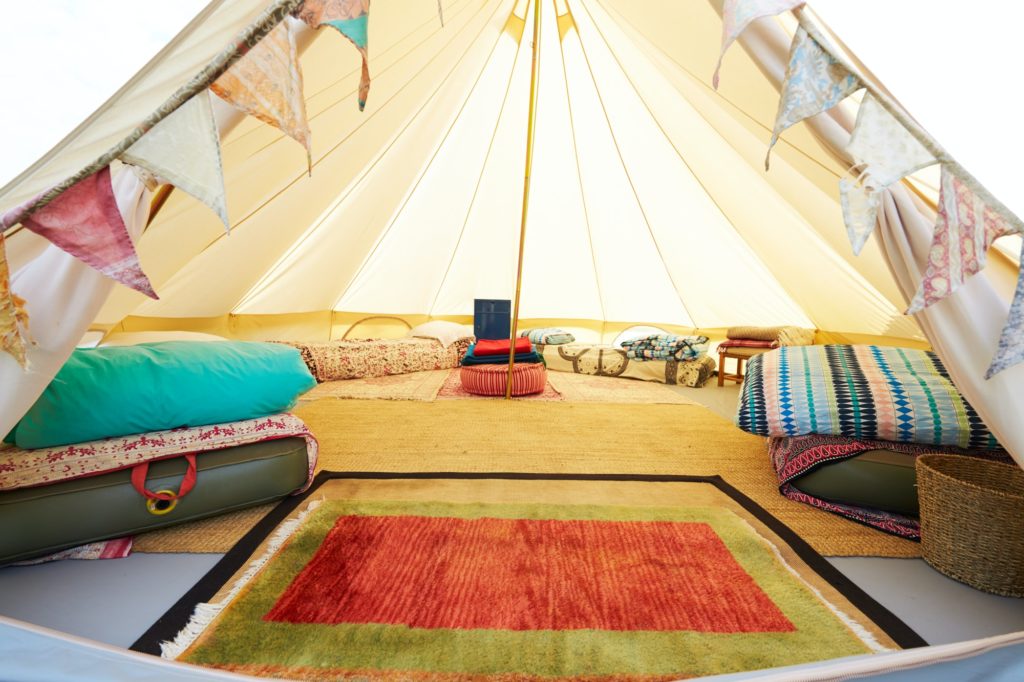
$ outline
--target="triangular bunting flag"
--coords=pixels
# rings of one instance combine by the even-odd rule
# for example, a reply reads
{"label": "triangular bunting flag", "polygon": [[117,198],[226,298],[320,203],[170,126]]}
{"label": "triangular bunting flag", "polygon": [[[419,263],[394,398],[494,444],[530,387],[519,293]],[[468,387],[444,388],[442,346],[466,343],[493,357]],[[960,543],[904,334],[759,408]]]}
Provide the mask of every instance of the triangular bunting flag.
{"label": "triangular bunting flag", "polygon": [[158,298],[140,266],[134,245],[124,223],[113,192],[109,165],[72,186],[50,202],[20,221],[24,227],[42,236],[60,248],[106,275],[154,299]]}
{"label": "triangular bunting flag", "polygon": [[24,309],[24,302],[11,292],[9,278],[9,272],[3,235],[0,233],[0,350],[13,356],[23,368],[27,366],[27,359],[25,342],[22,330],[27,327],[28,319],[27,314]]}
{"label": "triangular bunting flag", "polygon": [[997,238],[1018,231],[1004,217],[989,207],[957,177],[943,165],[941,180],[937,222],[926,270],[920,286],[907,312],[914,313],[952,294],[972,275],[980,271],[986,263],[988,249]]}
{"label": "triangular bunting flag", "polygon": [[[843,99],[862,87],[860,81],[813,39],[801,26],[794,37],[774,128],[769,146],[769,153],[783,131],[798,122],[834,107]],[[766,156],[766,170],[770,162]]]}
{"label": "triangular bunting flag", "polygon": [[294,34],[289,19],[280,23],[210,86],[212,92],[242,111],[276,127],[303,145],[307,151],[307,157],[311,159],[311,137],[306,115],[302,75],[299,63]]}
{"label": "triangular bunting flag", "polygon": [[[986,373],[986,379],[1024,360],[1024,267],[1019,273],[1016,289],[1007,320],[1001,333],[996,352],[991,364]],[[1021,255],[1024,259],[1024,242]]]}
{"label": "triangular bunting flag", "polygon": [[924,167],[937,163],[935,157],[916,139],[870,94],[866,94],[860,106],[856,123],[848,149],[855,160],[868,166],[867,171],[869,178],[865,183],[879,190]]}
{"label": "triangular bunting flag", "polygon": [[370,7],[370,0],[306,0],[301,6],[297,16],[314,29],[325,24],[332,26],[353,43],[362,55],[362,70],[358,98],[360,111],[364,109],[370,85],[370,77],[368,67],[367,37],[368,31],[368,14]]}
{"label": "triangular bunting flag", "polygon": [[842,211],[850,242],[855,255],[859,255],[869,237],[875,228],[880,197],[879,191],[872,187],[858,184],[844,177],[839,183]]}
{"label": "triangular bunting flag", "polygon": [[224,223],[225,229],[229,228],[218,132],[208,92],[204,91],[194,96],[157,124],[122,154],[121,161],[140,166],[191,195],[214,210]]}
{"label": "triangular bunting flag", "polygon": [[763,17],[776,15],[804,4],[804,0],[724,0],[722,18],[723,22],[722,43],[719,57],[713,77],[713,86],[717,90],[719,83],[719,73],[723,57],[727,50],[752,21]]}

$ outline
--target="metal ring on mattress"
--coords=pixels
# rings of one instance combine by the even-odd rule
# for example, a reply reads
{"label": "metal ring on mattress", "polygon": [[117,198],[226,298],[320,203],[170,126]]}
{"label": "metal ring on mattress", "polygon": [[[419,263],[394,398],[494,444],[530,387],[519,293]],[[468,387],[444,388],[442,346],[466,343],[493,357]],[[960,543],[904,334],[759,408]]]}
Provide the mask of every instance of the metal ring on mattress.
{"label": "metal ring on mattress", "polygon": [[[150,498],[146,500],[146,507],[148,512],[154,515],[164,515],[172,511],[176,506],[178,502],[177,497],[170,499],[164,499]],[[175,491],[165,489],[157,492],[158,495],[166,494],[177,495]]]}

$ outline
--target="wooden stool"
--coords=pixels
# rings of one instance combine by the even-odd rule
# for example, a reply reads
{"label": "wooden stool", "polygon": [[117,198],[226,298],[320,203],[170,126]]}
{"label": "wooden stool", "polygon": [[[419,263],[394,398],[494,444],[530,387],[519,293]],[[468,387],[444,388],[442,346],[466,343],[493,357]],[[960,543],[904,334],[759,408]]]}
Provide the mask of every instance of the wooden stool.
{"label": "wooden stool", "polygon": [[[742,383],[744,378],[743,369],[744,363],[751,358],[772,349],[766,348],[756,348],[736,347],[719,351],[718,378],[718,386],[723,386],[726,379],[738,383]],[[725,370],[725,362],[727,358],[736,360],[737,365],[735,373],[727,373]]]}

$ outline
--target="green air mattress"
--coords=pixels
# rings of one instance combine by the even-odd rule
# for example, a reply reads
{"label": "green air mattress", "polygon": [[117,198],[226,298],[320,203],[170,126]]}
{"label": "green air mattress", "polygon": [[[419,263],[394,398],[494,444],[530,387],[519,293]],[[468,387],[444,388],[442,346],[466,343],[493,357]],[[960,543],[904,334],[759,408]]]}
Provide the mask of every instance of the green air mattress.
{"label": "green air mattress", "polygon": [[866,451],[854,457],[837,462],[822,465],[790,482],[798,490],[812,496],[839,503],[875,509],[917,517],[919,510],[916,483],[915,457],[903,453],[880,449]]}
{"label": "green air mattress", "polygon": [[[195,487],[166,513],[154,514],[147,509],[147,500],[131,485],[129,469],[41,486],[0,493],[0,564],[37,557],[91,542],[136,534],[264,503],[287,495],[300,489],[307,481],[308,461],[306,439],[294,437],[249,444],[196,454],[197,476]],[[182,456],[150,463],[146,486],[149,491],[178,490],[188,464]],[[169,503],[156,503],[158,511],[164,511]]]}

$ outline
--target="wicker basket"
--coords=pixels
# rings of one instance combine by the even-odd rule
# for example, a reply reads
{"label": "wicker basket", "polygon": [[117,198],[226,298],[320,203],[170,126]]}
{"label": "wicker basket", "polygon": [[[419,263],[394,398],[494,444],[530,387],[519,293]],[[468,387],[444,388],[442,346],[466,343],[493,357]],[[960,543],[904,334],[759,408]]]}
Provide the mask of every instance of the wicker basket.
{"label": "wicker basket", "polygon": [[920,505],[922,552],[924,559],[943,574],[979,589],[1005,596],[1024,597],[1024,470],[1016,466],[982,459],[952,455],[929,454],[919,457],[916,464],[917,482]]}

